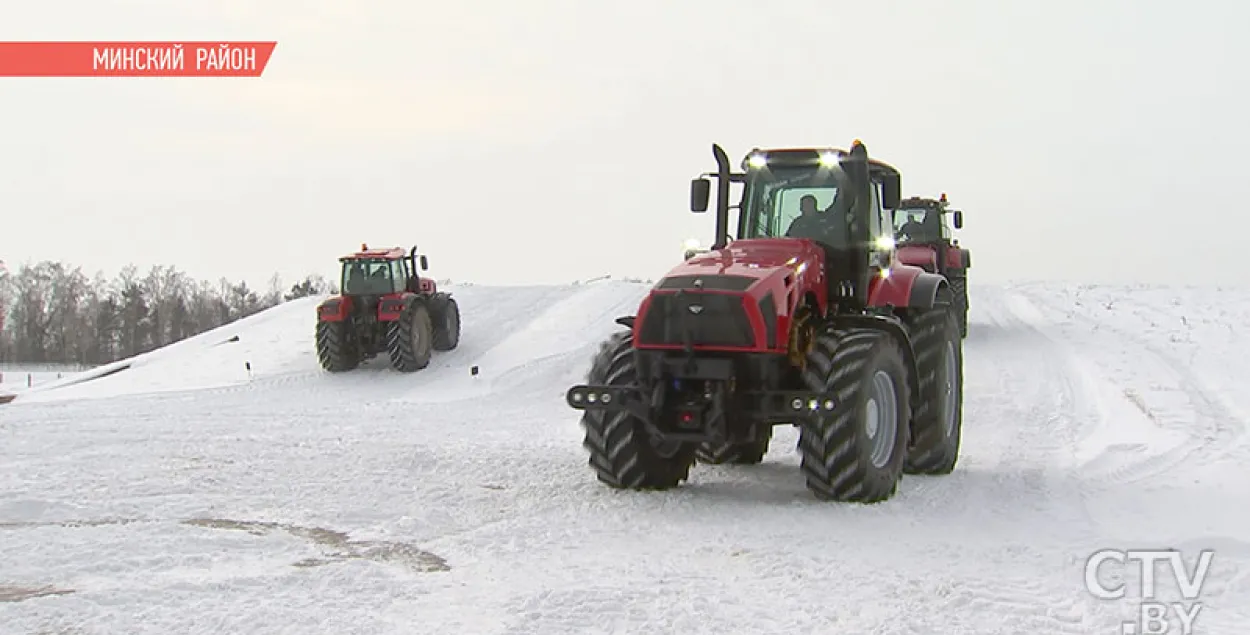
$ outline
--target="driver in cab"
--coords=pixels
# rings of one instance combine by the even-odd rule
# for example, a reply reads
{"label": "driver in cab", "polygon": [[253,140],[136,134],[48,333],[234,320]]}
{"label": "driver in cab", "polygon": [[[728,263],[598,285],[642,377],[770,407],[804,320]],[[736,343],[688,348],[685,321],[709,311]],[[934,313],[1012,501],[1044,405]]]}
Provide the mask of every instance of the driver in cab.
{"label": "driver in cab", "polygon": [[814,237],[821,230],[822,220],[815,196],[805,195],[800,200],[800,215],[794,219],[786,232],[786,237]]}
{"label": "driver in cab", "polygon": [[801,238],[806,238],[826,243],[832,246],[843,244],[847,238],[845,225],[837,223],[832,220],[840,215],[832,210],[846,206],[844,201],[836,200],[846,198],[839,195],[831,205],[829,209],[823,211],[819,209],[816,197],[812,195],[804,195],[800,200],[800,215],[795,218],[786,232],[786,237]]}

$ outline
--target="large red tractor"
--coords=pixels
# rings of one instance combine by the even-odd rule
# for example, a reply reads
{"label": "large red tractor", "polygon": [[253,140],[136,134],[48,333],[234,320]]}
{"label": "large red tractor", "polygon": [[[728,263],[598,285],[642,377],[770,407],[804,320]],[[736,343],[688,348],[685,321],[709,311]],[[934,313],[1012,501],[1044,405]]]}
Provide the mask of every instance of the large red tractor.
{"label": "large red tractor", "polygon": [[898,259],[903,263],[918,266],[930,272],[939,273],[948,279],[954,298],[954,303],[962,338],[967,336],[967,314],[968,310],[967,271],[971,267],[970,250],[960,247],[958,239],[953,238],[952,224],[955,230],[963,227],[963,211],[950,209],[946,193],[942,193],[938,199],[914,197],[903,200],[894,214],[895,237],[898,247]]}
{"label": "large red tractor", "polygon": [[[897,262],[890,213],[900,203],[900,179],[897,169],[870,158],[858,139],[848,151],[832,149],[754,150],[735,174],[722,147],[712,145],[718,171],[694,179],[691,190],[691,211],[707,211],[713,176],[716,180],[716,237],[710,249],[675,267],[651,289],[634,316],[617,318],[624,329],[603,342],[584,383],[567,390],[566,403],[583,412],[584,444],[599,480],[614,488],[665,490],[680,485],[700,454],[710,462],[761,463],[776,425],[795,425],[799,430],[798,451],[807,488],[822,500],[873,502],[891,498],[903,473],[946,474],[954,470],[959,454],[962,414],[962,348],[949,284],[943,276]],[[743,185],[736,226],[730,228],[730,187]]]}
{"label": "large red tractor", "polygon": [[415,245],[407,254],[402,248],[372,249],[362,244],[361,251],[339,258],[342,265],[341,294],[323,301],[317,308],[316,347],[321,366],[332,373],[353,370],[363,361],[383,352],[388,353],[392,368],[402,372],[413,372],[424,368],[429,364],[433,351],[450,351],[458,345],[460,334],[460,315],[457,303],[448,292],[439,292],[434,279],[418,275],[417,266],[423,271],[429,269],[426,255],[418,255]]}

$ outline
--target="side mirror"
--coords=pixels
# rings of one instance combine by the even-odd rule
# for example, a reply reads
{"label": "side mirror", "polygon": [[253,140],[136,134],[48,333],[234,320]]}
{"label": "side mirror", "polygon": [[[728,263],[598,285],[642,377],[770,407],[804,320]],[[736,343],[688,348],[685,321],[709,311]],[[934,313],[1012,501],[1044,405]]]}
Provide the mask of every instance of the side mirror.
{"label": "side mirror", "polygon": [[897,208],[901,202],[901,177],[898,175],[887,175],[882,182],[882,207],[892,210]]}
{"label": "side mirror", "polygon": [[419,256],[419,264],[422,271],[428,270],[428,258],[424,255]]}
{"label": "side mirror", "polygon": [[708,211],[711,187],[711,182],[705,178],[699,178],[691,180],[690,193],[690,208],[692,212],[701,213]]}
{"label": "side mirror", "polygon": [[959,229],[963,228],[963,218],[962,211],[956,210],[952,212],[953,214],[953,224],[954,228]]}

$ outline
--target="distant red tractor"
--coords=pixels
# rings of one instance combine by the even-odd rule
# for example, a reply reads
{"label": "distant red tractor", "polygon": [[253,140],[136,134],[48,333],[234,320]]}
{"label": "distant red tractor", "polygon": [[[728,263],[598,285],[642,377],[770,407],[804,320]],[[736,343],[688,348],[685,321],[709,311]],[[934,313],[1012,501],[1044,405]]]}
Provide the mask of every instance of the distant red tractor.
{"label": "distant red tractor", "polygon": [[941,274],[948,279],[954,296],[954,302],[962,338],[967,336],[967,314],[969,306],[967,287],[967,270],[971,267],[970,250],[960,247],[958,239],[953,238],[952,224],[955,230],[963,228],[963,211],[950,209],[946,193],[942,193],[937,200],[917,197],[904,199],[894,213],[895,236],[898,246],[898,259],[904,263],[921,267],[927,271]]}
{"label": "distant red tractor", "polygon": [[[903,474],[949,474],[959,456],[962,416],[962,349],[950,285],[944,277],[897,261],[890,213],[900,202],[900,172],[870,157],[858,139],[848,151],[821,148],[752,151],[735,174],[722,147],[712,145],[718,169],[691,182],[691,210],[707,211],[713,175],[717,183],[715,240],[707,253],[692,254],[655,284],[634,315],[617,319],[625,329],[604,341],[584,384],[568,389],[566,403],[583,412],[584,444],[599,481],[615,488],[662,490],[680,485],[695,462],[753,464],[762,462],[776,425],[798,426],[801,470],[810,491],[822,500],[874,502],[892,497]],[[743,185],[736,226],[729,221],[731,183]]]}
{"label": "distant red tractor", "polygon": [[449,293],[438,291],[435,280],[417,274],[417,264],[423,272],[429,268],[426,255],[418,255],[415,245],[408,254],[401,248],[371,249],[362,244],[361,251],[342,257],[341,294],[323,301],[317,308],[316,347],[321,366],[330,373],[353,370],[363,361],[386,351],[393,369],[403,372],[413,372],[428,367],[433,351],[450,351],[458,345],[460,334],[460,315],[457,303]]}

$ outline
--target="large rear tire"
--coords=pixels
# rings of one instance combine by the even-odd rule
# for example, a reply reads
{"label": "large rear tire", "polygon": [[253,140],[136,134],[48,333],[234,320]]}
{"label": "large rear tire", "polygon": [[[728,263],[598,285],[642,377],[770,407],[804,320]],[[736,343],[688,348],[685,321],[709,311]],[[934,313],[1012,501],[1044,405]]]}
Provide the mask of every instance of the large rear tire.
{"label": "large rear tire", "polygon": [[755,440],[741,443],[725,443],[713,444],[709,442],[702,443],[697,447],[695,455],[699,463],[717,465],[723,464],[752,465],[761,463],[768,451],[772,435],[772,426],[762,426]]}
{"label": "large rear tire", "polygon": [[953,471],[958,460],[962,428],[963,369],[962,344],[955,307],[948,308],[940,306],[918,314],[909,324],[917,364],[919,401],[916,405],[912,426],[912,443],[908,449],[905,471],[910,474],[943,475]]}
{"label": "large rear tire", "polygon": [[[624,411],[608,411],[586,410],[581,420],[585,433],[583,445],[590,453],[589,463],[596,473],[598,480],[614,489],[663,490],[675,487],[688,478],[690,469],[694,462],[694,445],[674,442],[655,442],[641,420]],[[616,333],[602,344],[594,360],[586,382],[593,385],[628,386],[637,382],[632,333]]]}
{"label": "large rear tire", "polygon": [[461,330],[460,314],[457,302],[449,296],[444,296],[435,299],[432,304],[434,324],[433,349],[442,352],[453,350],[458,346]]}
{"label": "large rear tire", "polygon": [[319,363],[324,370],[334,373],[353,370],[359,365],[361,358],[360,352],[355,344],[351,339],[349,331],[350,325],[347,321],[334,322],[318,321],[316,328],[315,340]]}
{"label": "large rear tire", "polygon": [[424,300],[414,298],[395,321],[388,328],[387,346],[391,364],[394,369],[401,372],[415,372],[428,366],[432,354],[433,326],[429,308]]}
{"label": "large rear tire", "polygon": [[961,338],[966,338],[967,334],[967,319],[969,304],[967,290],[967,278],[955,277],[948,280],[952,292],[953,300],[953,307],[958,326],[958,332]]}
{"label": "large rear tire", "polygon": [[846,502],[872,503],[887,500],[895,494],[903,471],[910,415],[909,376],[902,347],[888,333],[873,329],[826,330],[818,336],[807,358],[807,366],[803,373],[804,382],[809,390],[831,393],[838,399],[831,413],[800,422],[801,467],[807,486],[818,499]]}

